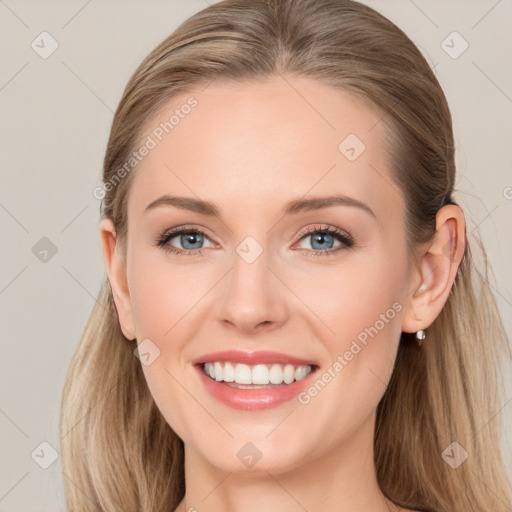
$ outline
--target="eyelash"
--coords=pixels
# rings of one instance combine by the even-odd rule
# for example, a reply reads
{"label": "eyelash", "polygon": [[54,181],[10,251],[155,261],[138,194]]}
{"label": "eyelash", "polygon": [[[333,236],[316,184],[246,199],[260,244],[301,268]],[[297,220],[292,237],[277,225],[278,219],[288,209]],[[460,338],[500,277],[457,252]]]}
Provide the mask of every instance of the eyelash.
{"label": "eyelash", "polygon": [[[334,256],[338,251],[351,248],[355,245],[355,238],[335,228],[329,227],[324,228],[310,228],[299,236],[301,240],[309,235],[321,233],[331,235],[343,244],[337,248],[317,251],[310,249],[304,249],[300,250],[302,254],[314,255],[314,257],[321,256]],[[179,256],[198,256],[202,254],[205,249],[184,250],[168,245],[168,241],[180,234],[187,233],[199,234],[208,238],[205,232],[200,229],[194,228],[188,226],[184,226],[165,232],[158,236],[154,243],[168,253],[173,253]]]}

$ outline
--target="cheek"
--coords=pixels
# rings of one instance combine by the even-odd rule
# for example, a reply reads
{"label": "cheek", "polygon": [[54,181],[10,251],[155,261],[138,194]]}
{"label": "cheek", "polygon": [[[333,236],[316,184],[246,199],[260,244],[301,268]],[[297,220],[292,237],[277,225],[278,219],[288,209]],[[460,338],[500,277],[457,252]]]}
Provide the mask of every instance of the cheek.
{"label": "cheek", "polygon": [[326,363],[337,383],[329,387],[333,393],[332,400],[344,394],[346,407],[350,403],[353,408],[360,409],[363,403],[370,408],[377,404],[391,375],[401,333],[405,272],[406,266],[399,255],[381,251],[378,255],[373,254],[338,269],[311,271],[307,282],[295,290],[299,296],[306,298],[308,307],[321,322],[314,321],[319,326],[317,334],[329,352],[330,361]]}
{"label": "cheek", "polygon": [[337,267],[310,266],[306,278],[298,279],[291,270],[285,277],[285,281],[293,282],[293,291],[306,305],[310,312],[317,320],[310,324],[318,325],[318,338],[328,342],[332,353],[337,353],[359,335],[359,339],[364,343],[365,337],[369,337],[368,330],[372,333],[372,338],[377,336],[374,327],[387,338],[391,328],[396,333],[395,325],[400,323],[404,282],[404,265],[397,257],[383,253],[378,255],[373,254],[360,259],[355,258]]}
{"label": "cheek", "polygon": [[145,338],[154,339],[158,345],[158,340],[172,338],[173,331],[177,325],[186,323],[193,314],[194,305],[206,294],[210,286],[211,274],[205,266],[190,264],[183,264],[170,256],[168,261],[162,250],[152,249],[145,251],[134,252],[128,269],[130,294],[137,335],[138,339]]}

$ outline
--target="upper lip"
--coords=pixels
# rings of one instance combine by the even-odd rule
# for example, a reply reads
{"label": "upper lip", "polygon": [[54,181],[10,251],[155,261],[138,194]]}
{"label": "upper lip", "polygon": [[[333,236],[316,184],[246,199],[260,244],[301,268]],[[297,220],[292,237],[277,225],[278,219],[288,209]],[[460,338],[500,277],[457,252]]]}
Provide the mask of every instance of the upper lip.
{"label": "upper lip", "polygon": [[229,350],[211,353],[199,357],[191,362],[194,364],[201,364],[209,362],[226,361],[237,363],[244,363],[249,365],[274,363],[281,364],[306,365],[317,366],[314,361],[308,360],[285,354],[271,351],[250,351]]}

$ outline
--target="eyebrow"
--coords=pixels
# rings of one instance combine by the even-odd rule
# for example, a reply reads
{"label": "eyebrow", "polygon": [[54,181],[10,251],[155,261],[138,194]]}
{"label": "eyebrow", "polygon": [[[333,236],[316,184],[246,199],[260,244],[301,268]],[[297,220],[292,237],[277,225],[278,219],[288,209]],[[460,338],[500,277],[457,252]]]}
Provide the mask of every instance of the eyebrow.
{"label": "eyebrow", "polygon": [[[300,213],[306,211],[313,211],[335,206],[349,206],[358,208],[369,214],[376,219],[376,215],[368,205],[359,200],[343,195],[318,197],[306,199],[298,199],[290,201],[283,209],[284,215],[291,215]],[[195,212],[207,216],[216,216],[220,218],[220,210],[214,203],[194,198],[178,196],[164,195],[151,202],[145,209],[145,213],[159,206],[172,206],[177,208]]]}

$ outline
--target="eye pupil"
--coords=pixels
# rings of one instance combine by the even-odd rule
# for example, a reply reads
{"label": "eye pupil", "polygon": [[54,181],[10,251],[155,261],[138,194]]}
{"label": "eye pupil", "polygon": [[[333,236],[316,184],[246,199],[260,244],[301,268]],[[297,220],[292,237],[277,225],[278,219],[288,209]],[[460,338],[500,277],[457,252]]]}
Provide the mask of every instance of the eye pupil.
{"label": "eye pupil", "polygon": [[[327,240],[328,243],[330,238],[332,243],[333,238],[331,235],[324,233],[318,233],[315,235],[313,235],[314,243],[324,244]],[[325,249],[325,246],[321,247],[318,248],[322,249]],[[315,248],[313,243],[313,245],[311,246]]]}
{"label": "eye pupil", "polygon": [[182,239],[184,239],[186,243],[187,242],[193,245],[199,243],[200,245],[200,239],[199,242],[196,240],[196,237],[199,237],[199,240],[202,235],[198,233],[189,233],[187,234],[182,235]]}

